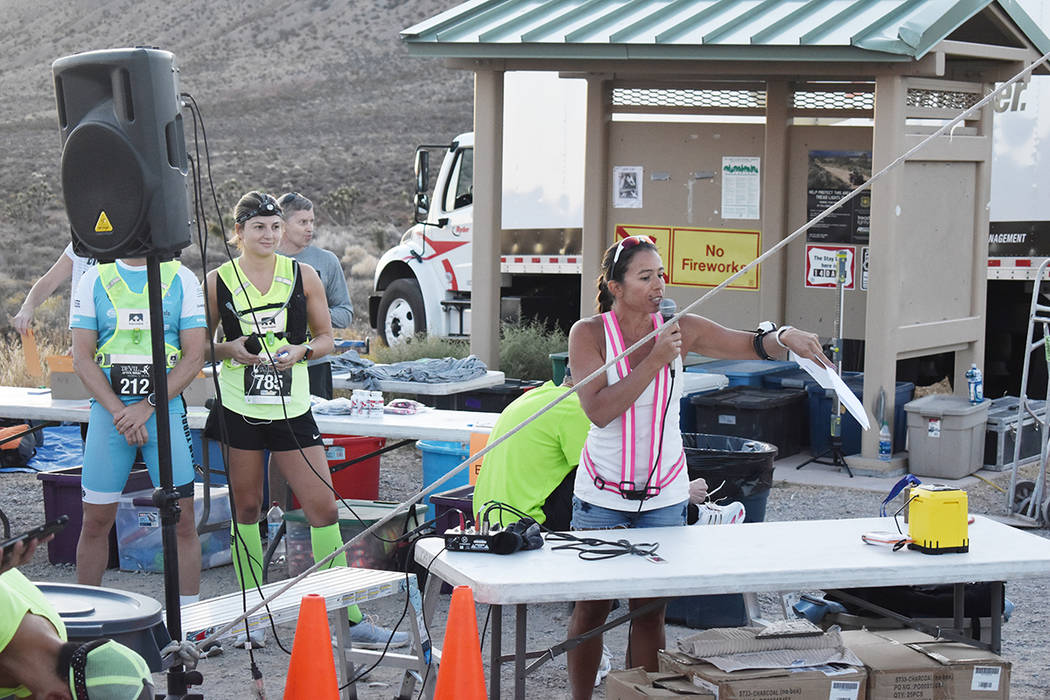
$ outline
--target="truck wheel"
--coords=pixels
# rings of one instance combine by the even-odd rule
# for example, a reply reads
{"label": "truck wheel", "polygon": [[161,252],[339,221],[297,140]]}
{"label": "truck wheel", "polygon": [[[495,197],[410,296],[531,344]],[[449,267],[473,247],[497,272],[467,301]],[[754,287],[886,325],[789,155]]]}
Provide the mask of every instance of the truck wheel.
{"label": "truck wheel", "polygon": [[385,343],[390,346],[409,342],[413,336],[426,330],[424,303],[418,282],[411,279],[399,279],[392,282],[383,293],[378,310],[378,327]]}

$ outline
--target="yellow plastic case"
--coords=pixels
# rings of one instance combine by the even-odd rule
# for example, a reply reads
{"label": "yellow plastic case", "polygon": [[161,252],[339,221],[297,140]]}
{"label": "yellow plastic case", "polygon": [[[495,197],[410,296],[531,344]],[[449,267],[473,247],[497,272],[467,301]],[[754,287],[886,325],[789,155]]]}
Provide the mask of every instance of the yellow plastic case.
{"label": "yellow plastic case", "polygon": [[938,554],[950,552],[967,552],[969,547],[968,532],[968,497],[965,491],[957,488],[939,484],[928,485],[922,484],[911,489],[911,499],[909,505],[909,537],[912,541],[908,547],[929,554]]}

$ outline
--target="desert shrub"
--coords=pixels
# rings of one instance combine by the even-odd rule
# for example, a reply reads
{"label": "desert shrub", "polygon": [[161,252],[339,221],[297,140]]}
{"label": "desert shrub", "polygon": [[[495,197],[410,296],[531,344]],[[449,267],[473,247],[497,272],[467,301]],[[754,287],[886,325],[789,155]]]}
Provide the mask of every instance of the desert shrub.
{"label": "desert shrub", "polygon": [[469,341],[464,340],[436,337],[430,337],[423,334],[419,334],[410,342],[388,347],[379,342],[373,344],[372,354],[375,361],[384,364],[428,358],[442,358],[446,357],[465,358],[470,354]]}
{"label": "desert shrub", "polygon": [[362,196],[360,190],[355,186],[342,185],[324,196],[318,204],[319,213],[328,218],[333,223],[339,226],[349,226],[352,221],[353,214]]}
{"label": "desert shrub", "polygon": [[507,377],[536,380],[552,380],[552,365],[549,354],[565,351],[568,344],[566,334],[559,329],[552,330],[537,321],[519,324],[502,324],[500,346],[500,367]]}
{"label": "desert shrub", "polygon": [[[551,330],[539,323],[503,324],[501,328],[500,355],[500,367],[507,377],[535,380],[548,380],[552,378],[552,367],[549,355],[555,352],[563,352],[567,347],[567,336],[559,330]],[[380,363],[389,363],[426,358],[455,357],[460,358],[470,355],[469,341],[419,335],[410,342],[389,348],[378,342],[374,344],[373,359]]]}
{"label": "desert shrub", "polygon": [[15,332],[0,334],[0,355],[6,358],[6,362],[0,364],[0,384],[7,386],[40,386],[48,384],[47,356],[67,354],[69,349],[69,339],[67,334],[54,329],[37,328],[34,335],[43,372],[43,377],[32,376],[27,372],[21,337]]}
{"label": "desert shrub", "polygon": [[22,222],[23,225],[29,223],[41,224],[45,222],[47,209],[61,205],[50,184],[37,174],[33,180],[22,189],[11,194],[3,204],[3,214],[8,220]]}

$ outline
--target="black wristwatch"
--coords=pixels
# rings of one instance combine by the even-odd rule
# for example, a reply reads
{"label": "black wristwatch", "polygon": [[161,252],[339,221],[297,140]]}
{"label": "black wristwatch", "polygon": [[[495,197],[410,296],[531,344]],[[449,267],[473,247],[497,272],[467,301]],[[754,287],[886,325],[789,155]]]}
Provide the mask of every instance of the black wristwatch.
{"label": "black wristwatch", "polygon": [[147,403],[152,407],[156,408],[156,397],[154,392],[150,392],[146,398]]}
{"label": "black wristwatch", "polygon": [[763,321],[758,326],[753,337],[753,345],[756,355],[763,360],[773,360],[774,358],[768,354],[765,350],[763,341],[765,336],[770,333],[776,331],[777,327],[773,322],[767,321]]}

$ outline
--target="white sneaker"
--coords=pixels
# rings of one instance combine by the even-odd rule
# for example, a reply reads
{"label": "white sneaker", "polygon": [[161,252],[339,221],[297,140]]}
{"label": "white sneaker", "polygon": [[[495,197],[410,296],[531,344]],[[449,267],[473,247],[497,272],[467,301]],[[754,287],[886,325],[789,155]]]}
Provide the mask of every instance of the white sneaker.
{"label": "white sneaker", "polygon": [[611,672],[611,653],[607,646],[603,645],[602,650],[602,655],[599,667],[595,678],[594,687],[599,687],[604,678]]}
{"label": "white sneaker", "polygon": [[249,644],[252,649],[265,648],[265,630],[261,628],[250,629],[248,636],[243,633],[238,634],[233,645],[237,648],[248,648]]}
{"label": "white sneaker", "polygon": [[735,502],[723,505],[710,502],[706,502],[698,506],[699,516],[696,525],[706,525],[743,523],[747,514],[743,503]]}

